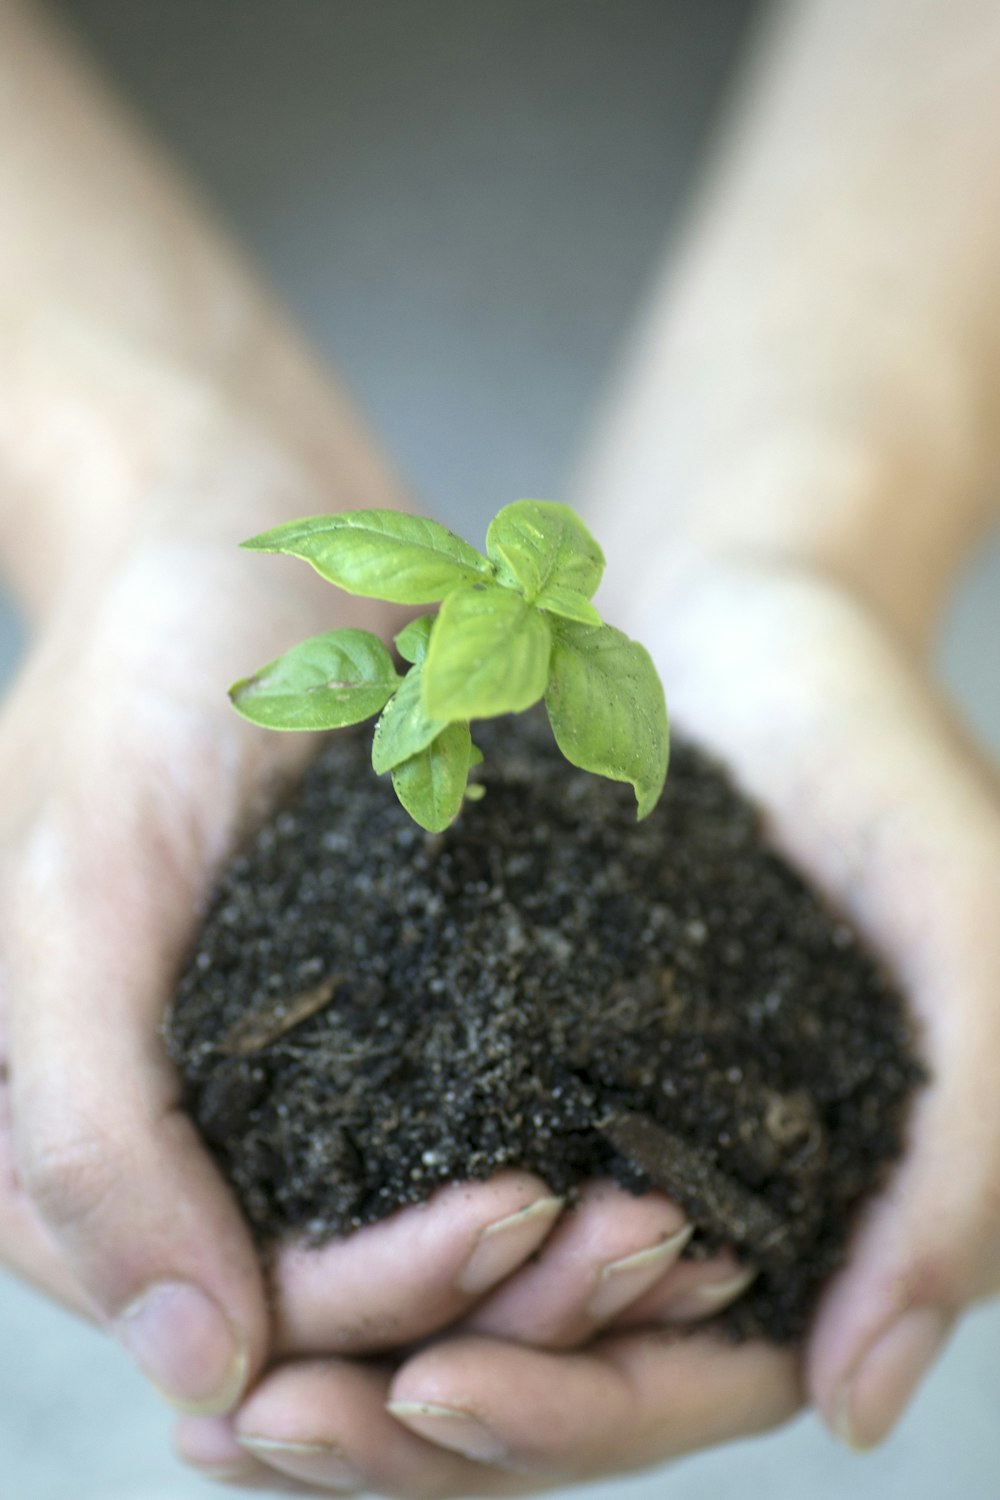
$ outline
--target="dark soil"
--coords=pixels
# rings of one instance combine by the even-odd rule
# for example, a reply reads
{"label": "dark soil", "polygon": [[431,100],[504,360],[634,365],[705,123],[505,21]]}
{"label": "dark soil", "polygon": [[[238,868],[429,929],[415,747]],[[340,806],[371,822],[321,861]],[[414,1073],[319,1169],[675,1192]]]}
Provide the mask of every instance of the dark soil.
{"label": "dark soil", "polygon": [[803,1333],[819,1286],[841,1259],[853,1211],[901,1149],[906,1100],[922,1077],[901,998],[856,937],[762,841],[755,812],[698,750],[675,742],[666,794],[652,817],[637,825],[630,790],[571,769],[556,751],[544,719],[529,716],[480,727],[486,794],[443,836],[424,835],[368,766],[368,736],[339,734],[323,752],[294,798],[258,832],[224,875],[167,1021],[168,1044],[186,1079],[189,1106],[264,1246],[295,1234],[317,1243],[422,1199],[447,1180],[486,1177],[505,1165],[533,1169],[560,1194],[604,1172],[638,1193],[656,1184],[674,1194],[699,1226],[688,1253],[700,1254],[728,1240],[762,1273],[726,1319],[730,1332],[787,1340]]}

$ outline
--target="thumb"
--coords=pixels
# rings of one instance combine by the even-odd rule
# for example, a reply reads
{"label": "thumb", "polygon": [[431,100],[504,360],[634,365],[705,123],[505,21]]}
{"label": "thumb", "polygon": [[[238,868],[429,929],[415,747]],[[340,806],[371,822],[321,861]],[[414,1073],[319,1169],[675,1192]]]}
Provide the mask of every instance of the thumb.
{"label": "thumb", "polygon": [[[822,1303],[810,1343],[808,1370],[811,1393],[833,1431],[851,1447],[866,1448],[886,1437],[946,1342],[958,1315],[971,1303],[1000,1290],[1000,1102],[996,1082],[996,1059],[1000,1054],[1000,1012],[995,991],[1000,962],[996,941],[971,909],[968,914],[969,930],[954,945],[970,959],[962,972],[935,975],[940,1004],[936,1019],[927,1022],[933,1080],[914,1113],[906,1159],[888,1188],[873,1205],[860,1228],[849,1263]],[[983,881],[983,892],[1000,887],[1000,858],[989,881]],[[986,971],[984,948],[992,948],[990,977]]]}
{"label": "thumb", "polygon": [[948,1338],[957,1316],[972,1302],[1000,1291],[1000,1097],[995,1064],[1000,1052],[1000,938],[996,925],[995,896],[1000,887],[1000,813],[988,776],[952,742],[927,757],[927,781],[906,804],[912,810],[905,835],[891,841],[878,880],[895,915],[895,959],[920,1019],[931,1078],[914,1111],[904,1163],[863,1220],[847,1267],[821,1304],[809,1348],[808,1370],[811,1393],[835,1433],[853,1447],[869,1447],[887,1435]]}

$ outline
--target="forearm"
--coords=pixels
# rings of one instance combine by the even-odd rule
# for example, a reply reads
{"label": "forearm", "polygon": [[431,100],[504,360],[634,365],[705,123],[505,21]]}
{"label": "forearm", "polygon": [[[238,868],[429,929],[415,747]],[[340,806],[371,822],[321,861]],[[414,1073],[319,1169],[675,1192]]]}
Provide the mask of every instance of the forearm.
{"label": "forearm", "polygon": [[[313,492],[321,507],[404,504],[401,489],[346,400],[233,245],[47,19],[19,0],[0,0],[0,197],[5,213],[0,246],[0,560],[30,607],[41,611],[75,560],[107,558],[142,527],[161,524],[166,494],[175,524],[212,525],[214,510],[238,510],[242,479],[273,488],[274,521],[305,510]],[[194,470],[189,517],[181,516],[177,467],[186,462]],[[256,447],[260,460],[248,474],[247,451]]]}
{"label": "forearm", "polygon": [[584,502],[603,514],[601,532],[621,554],[618,576],[629,577],[628,559],[687,548],[741,553],[821,568],[859,591],[911,636],[920,636],[969,542],[985,525],[1000,485],[1000,107],[1000,11],[991,0],[804,0],[778,10],[729,128],[720,160],[678,258],[661,280],[586,481]]}

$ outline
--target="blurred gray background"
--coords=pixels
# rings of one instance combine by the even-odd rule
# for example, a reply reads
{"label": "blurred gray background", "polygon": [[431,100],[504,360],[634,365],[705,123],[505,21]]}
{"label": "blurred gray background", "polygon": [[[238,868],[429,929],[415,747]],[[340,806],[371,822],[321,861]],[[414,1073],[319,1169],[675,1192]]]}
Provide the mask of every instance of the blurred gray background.
{"label": "blurred gray background", "polygon": [[[738,0],[237,0],[66,0],[61,8],[180,159],[198,176],[349,382],[404,471],[444,515],[480,535],[488,513],[519,494],[559,497],[648,275],[690,193],[719,105],[758,7]],[[213,1489],[180,1469],[166,1446],[170,1420],[113,1348],[13,1283],[0,1281],[0,1500],[195,1500]],[[899,1431],[879,1453],[859,1460],[839,1450],[809,1416],[777,1435],[696,1457],[665,1472],[588,1489],[595,1500],[712,1500],[731,1495],[746,1500],[897,1500],[997,1500],[1000,1488],[1000,1306],[970,1316]],[[947,624],[938,653],[944,679],[995,751],[999,751],[1000,546],[981,554]],[[0,668],[9,675],[24,644],[19,624],[7,608],[0,615]]]}

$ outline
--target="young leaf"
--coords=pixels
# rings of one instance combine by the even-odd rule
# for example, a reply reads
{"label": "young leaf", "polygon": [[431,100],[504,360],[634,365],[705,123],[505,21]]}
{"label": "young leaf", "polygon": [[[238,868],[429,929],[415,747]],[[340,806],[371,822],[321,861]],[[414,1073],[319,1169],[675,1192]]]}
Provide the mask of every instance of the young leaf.
{"label": "young leaf", "polygon": [[237,712],[252,722],[267,728],[289,730],[326,730],[360,722],[380,710],[401,683],[388,649],[377,637],[356,628],[344,628],[310,638],[231,687],[228,693]]}
{"label": "young leaf", "polygon": [[602,621],[600,614],[591,602],[579,593],[553,585],[542,590],[534,602],[536,607],[566,619],[589,625],[600,625]]}
{"label": "young leaf", "polygon": [[375,727],[372,750],[372,765],[377,774],[382,774],[424,749],[447,727],[447,721],[430,718],[423,709],[421,694],[422,667],[414,666],[406,675],[398,690],[387,704]]}
{"label": "young leaf", "polygon": [[241,544],[248,549],[292,555],[308,561],[323,577],[347,592],[394,602],[418,604],[442,600],[452,591],[477,580],[492,578],[493,570],[489,562],[471,546],[438,523],[425,518],[390,510],[371,509],[303,519],[282,525]]}
{"label": "young leaf", "polygon": [[655,807],[665,780],[668,756],[668,725],[662,685],[647,651],[615,628],[605,625],[596,628],[560,621],[554,632],[550,679],[544,701],[558,746],[572,764],[615,780],[630,782],[636,793],[638,818],[644,818]]}
{"label": "young leaf", "polygon": [[413,620],[402,629],[394,638],[396,649],[404,660],[412,664],[420,664],[425,657],[435,616],[431,615],[424,615]]}
{"label": "young leaf", "polygon": [[423,707],[431,717],[449,721],[479,718],[526,709],[544,694],[548,676],[552,634],[549,619],[517,593],[495,584],[477,584],[450,595],[440,609],[423,666]]}
{"label": "young leaf", "polygon": [[461,808],[468,776],[471,741],[468,723],[454,723],[447,726],[430,745],[392,769],[392,782],[400,802],[413,819],[429,832],[440,832],[452,822]]}
{"label": "young leaf", "polygon": [[489,526],[487,533],[487,554],[496,566],[498,582],[521,591],[528,600],[543,607],[540,596],[548,590],[572,593],[589,600],[599,585],[605,562],[601,548],[577,516],[568,506],[555,502],[521,500],[502,508]]}

